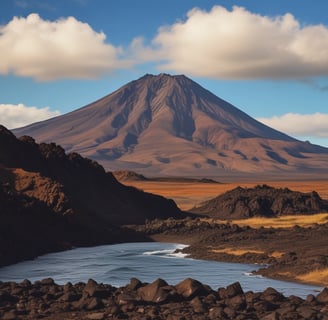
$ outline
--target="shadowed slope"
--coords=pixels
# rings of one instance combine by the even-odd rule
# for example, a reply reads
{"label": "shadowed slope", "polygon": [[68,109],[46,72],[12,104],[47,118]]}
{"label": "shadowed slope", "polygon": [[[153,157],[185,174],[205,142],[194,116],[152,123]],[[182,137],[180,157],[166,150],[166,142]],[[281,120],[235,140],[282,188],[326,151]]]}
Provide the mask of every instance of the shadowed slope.
{"label": "shadowed slope", "polygon": [[143,223],[145,219],[157,218],[173,216],[177,217],[180,212],[173,202],[159,196],[145,193],[134,188],[125,186],[118,182],[112,174],[104,170],[98,163],[82,157],[76,153],[65,154],[64,150],[59,146],[54,144],[36,144],[32,138],[24,136],[19,140],[10,132],[0,125],[0,164],[8,168],[16,168],[14,172],[16,187],[22,186],[20,192],[30,192],[38,189],[38,182],[33,180],[28,187],[23,187],[25,183],[19,183],[20,177],[24,176],[28,179],[30,174],[48,182],[41,183],[40,187],[50,182],[58,184],[69,200],[72,211],[82,216],[94,218],[100,218],[111,223],[118,224]]}
{"label": "shadowed slope", "polygon": [[43,253],[65,249],[75,246],[146,240],[145,236],[140,235],[121,227],[125,224],[139,224],[151,219],[172,217],[177,218],[186,216],[177,207],[173,201],[120,184],[111,173],[106,172],[100,165],[95,162],[82,157],[76,153],[66,154],[60,146],[53,144],[36,144],[32,138],[26,136],[18,139],[4,127],[0,125],[0,265],[14,262],[26,258],[30,258]]}
{"label": "shadowed slope", "polygon": [[323,170],[328,159],[328,149],[297,140],[262,124],[228,103],[214,95],[183,75],[175,76],[161,74],[157,76],[148,75],[131,82],[109,95],[87,106],[67,114],[22,128],[13,131],[17,135],[29,134],[39,141],[54,141],[62,146],[68,151],[75,151],[98,161],[110,170],[133,170],[146,174],[181,175],[218,175],[222,172],[233,170],[249,172],[284,170],[291,171],[319,169]]}

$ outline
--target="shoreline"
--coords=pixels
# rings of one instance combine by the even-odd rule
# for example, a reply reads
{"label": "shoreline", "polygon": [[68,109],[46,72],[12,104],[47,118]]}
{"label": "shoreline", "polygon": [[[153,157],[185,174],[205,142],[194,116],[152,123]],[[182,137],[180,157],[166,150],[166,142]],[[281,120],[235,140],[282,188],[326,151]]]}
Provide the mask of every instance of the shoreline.
{"label": "shoreline", "polygon": [[[253,276],[258,275],[265,277],[264,278],[292,283],[319,287],[323,289],[328,285],[320,282],[316,282],[302,281],[296,278],[285,276],[281,276],[266,274],[259,272],[263,267],[265,271],[268,265],[247,260],[237,261],[233,258],[229,259],[229,258],[224,259],[217,257],[213,256],[209,257],[204,249],[204,257],[200,257],[199,255],[187,252],[192,245],[193,242],[190,237],[189,239],[184,238],[183,241],[180,237],[169,235],[158,234],[150,237],[149,243],[155,242],[162,243],[166,243],[182,245],[187,247],[180,249],[176,249],[175,253],[176,251],[187,255],[183,258],[189,259],[188,258],[199,260],[217,262],[230,263],[243,264],[258,265],[258,269],[250,272]],[[102,245],[82,247],[73,247],[69,249],[59,251],[51,252],[44,254],[38,256],[32,259],[29,259],[16,262],[16,263],[0,267],[0,268],[9,267],[22,262],[36,259],[44,255],[69,251],[74,249],[85,248],[91,248],[105,245],[107,244],[102,244]],[[112,243],[107,245],[128,244],[132,242],[122,242],[118,243]],[[0,283],[4,280],[0,279]]]}
{"label": "shoreline", "polygon": [[[236,262],[235,259],[209,258],[208,259],[204,258],[200,258],[196,255],[190,254],[188,252],[187,258],[210,261],[221,262],[231,263],[235,263],[252,264],[260,266],[256,271],[252,271],[251,274],[256,275],[260,275],[264,277],[269,279],[276,280],[293,283],[307,285],[311,286],[312,285],[317,286],[323,288],[328,286],[328,278],[326,285],[319,281],[315,282],[315,281],[310,282],[308,281],[303,281],[297,278],[298,277],[293,278],[290,276],[285,276],[281,275],[279,276],[274,274],[270,276],[270,274],[262,275],[264,274],[257,272],[261,269],[269,266],[265,264],[251,262],[246,260],[243,262]],[[188,248],[191,244],[191,241],[189,241],[182,243],[178,237],[172,236],[160,235],[156,235],[151,238],[155,241],[162,243],[178,243],[184,245],[188,245]],[[179,249],[180,252],[184,253],[184,249],[181,250]]]}
{"label": "shoreline", "polygon": [[[248,264],[258,265],[259,266],[257,270],[252,271],[252,275],[260,275],[266,278],[274,280],[278,280],[287,282],[307,285],[311,286],[312,285],[323,288],[328,286],[328,277],[326,282],[318,281],[306,281],[299,279],[296,274],[293,278],[292,273],[286,274],[278,274],[269,270],[270,264],[259,261],[256,261],[256,253],[254,257],[228,254],[215,254],[215,250],[207,250],[207,246],[202,246],[195,249],[192,248],[195,244],[195,236],[191,235],[183,238],[181,235],[167,234],[159,233],[161,234],[155,234],[149,235],[149,241],[144,242],[151,242],[168,243],[184,245],[188,247],[181,249],[177,251],[187,254],[187,258],[209,261],[233,263]],[[67,248],[66,249],[52,252],[48,252],[29,259],[20,260],[12,264],[0,266],[0,268],[5,267],[9,267],[18,263],[30,260],[33,260],[46,254],[56,253],[60,252],[69,251],[76,248],[87,248],[105,245],[113,245],[123,243],[130,243],[130,241],[126,242],[119,242],[115,243],[101,244],[94,246],[87,246]],[[234,248],[238,251],[238,246]]]}
{"label": "shoreline", "polygon": [[[319,286],[323,287],[328,286],[328,260],[325,248],[328,238],[328,224],[316,225],[305,228],[296,226],[291,228],[261,228],[255,229],[250,227],[226,224],[218,224],[205,222],[200,219],[192,220],[186,219],[182,221],[167,220],[163,221],[155,221],[143,226],[139,226],[134,229],[143,232],[156,242],[175,242],[190,245],[182,251],[189,254],[193,258],[215,261],[265,265],[264,269],[260,268],[255,273],[272,279]],[[239,254],[232,254],[228,251],[235,250]]]}
{"label": "shoreline", "polygon": [[[143,225],[126,225],[122,227],[126,235],[134,234],[131,238],[127,237],[118,241],[93,243],[92,246],[133,242],[156,242],[179,243],[189,246],[181,251],[187,254],[192,258],[212,261],[251,264],[258,264],[259,268],[253,274],[261,275],[271,279],[324,287],[328,287],[328,257],[325,249],[328,238],[328,224],[314,225],[306,228],[297,226],[288,228],[253,228],[246,226],[232,225],[228,223],[219,224],[212,221],[199,218],[186,218],[180,219],[152,220]],[[49,250],[54,253],[64,250]],[[24,260],[17,257],[16,262]],[[312,273],[317,269],[317,274]]]}

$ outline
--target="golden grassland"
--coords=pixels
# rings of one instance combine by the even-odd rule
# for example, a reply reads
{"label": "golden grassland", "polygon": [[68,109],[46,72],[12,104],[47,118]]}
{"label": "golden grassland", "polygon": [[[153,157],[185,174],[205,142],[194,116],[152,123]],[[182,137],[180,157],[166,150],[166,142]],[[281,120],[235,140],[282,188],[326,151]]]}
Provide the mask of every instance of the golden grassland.
{"label": "golden grassland", "polygon": [[173,199],[182,210],[188,210],[195,206],[201,202],[208,200],[235,188],[238,186],[245,188],[251,188],[257,185],[267,184],[268,185],[277,188],[288,188],[294,191],[307,192],[316,191],[323,199],[328,199],[328,181],[270,181],[260,182],[262,181],[246,183],[245,182],[237,183],[209,183],[187,182],[170,182],[148,181],[125,181],[124,184],[133,186],[144,191],[161,195],[167,198]]}
{"label": "golden grassland", "polygon": [[[232,255],[239,256],[249,253],[260,254],[265,254],[265,251],[261,250],[257,250],[249,248],[233,248],[225,247],[227,248],[217,249],[212,249],[212,252],[217,253],[224,253]],[[284,253],[285,252],[275,251],[270,254],[271,257],[280,258]]]}
{"label": "golden grassland", "polygon": [[327,288],[328,282],[328,268],[325,268],[321,269],[317,269],[312,271],[308,273],[297,275],[296,276],[290,272],[279,272],[279,276],[290,278],[293,278],[298,282],[309,284],[321,286],[326,286]]}
{"label": "golden grassland", "polygon": [[230,220],[215,220],[216,223],[227,223],[227,222],[235,224],[242,226],[250,226],[254,228],[258,228],[263,227],[268,228],[272,227],[273,228],[289,228],[297,225],[301,227],[309,227],[315,224],[321,224],[328,223],[328,213],[318,213],[320,214],[308,215],[300,215],[284,216],[272,218],[256,217],[248,219]]}
{"label": "golden grassland", "polygon": [[312,283],[320,285],[325,284],[327,284],[328,274],[328,268],[324,268],[326,269],[321,269],[315,270],[305,274],[297,276],[296,279],[302,282],[308,283]]}

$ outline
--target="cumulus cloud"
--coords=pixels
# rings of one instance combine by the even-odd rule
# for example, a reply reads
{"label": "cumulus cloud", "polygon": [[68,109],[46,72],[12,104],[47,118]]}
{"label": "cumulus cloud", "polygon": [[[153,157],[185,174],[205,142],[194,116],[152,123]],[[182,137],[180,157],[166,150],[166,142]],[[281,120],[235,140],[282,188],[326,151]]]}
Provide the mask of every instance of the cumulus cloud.
{"label": "cumulus cloud", "polygon": [[280,116],[275,116],[271,118],[257,118],[257,120],[273,128],[293,136],[304,137],[324,138],[328,138],[328,114],[319,113],[307,114],[288,113]]}
{"label": "cumulus cloud", "polygon": [[0,124],[10,129],[21,127],[35,122],[44,120],[60,115],[60,112],[56,110],[52,111],[49,107],[39,108],[32,106],[26,106],[22,104],[15,105],[11,104],[0,104]]}
{"label": "cumulus cloud", "polygon": [[162,60],[161,69],[201,76],[223,79],[256,79],[260,78],[289,79],[296,79],[324,75],[328,75],[328,28],[323,25],[313,25],[303,26],[296,20],[294,16],[288,13],[282,16],[273,17],[258,15],[236,6],[230,11],[220,6],[214,6],[209,12],[196,8],[188,12],[186,21],[179,21],[172,25],[160,28],[157,35],[153,41],[153,55]]}
{"label": "cumulus cloud", "polygon": [[[256,14],[236,5],[231,11],[221,6],[214,6],[209,12],[196,8],[189,11],[185,20],[181,20],[171,25],[161,27],[149,46],[145,44],[146,40],[137,35],[128,48],[111,45],[106,38],[105,33],[94,31],[91,26],[72,17],[63,18],[55,21],[44,20],[37,14],[31,14],[26,17],[15,17],[7,24],[0,27],[0,74],[12,74],[29,77],[42,81],[66,78],[92,78],[121,69],[129,68],[138,63],[152,62],[157,64],[160,70],[219,79],[302,79],[328,75],[328,28],[323,25],[303,25],[291,14],[273,17]],[[22,5],[27,2],[23,0],[16,1]]]}
{"label": "cumulus cloud", "polygon": [[0,50],[1,54],[0,65],[0,74],[7,74],[12,73],[19,76],[31,77],[40,81],[44,81],[53,80],[61,78],[95,78],[102,74],[111,72],[119,68],[124,68],[129,66],[131,62],[120,60],[121,49],[105,42],[107,36],[102,32],[95,32],[87,23],[83,23],[77,20],[73,17],[64,18],[53,22],[44,20],[37,14],[30,14],[25,18],[14,17],[8,24],[0,27]]}

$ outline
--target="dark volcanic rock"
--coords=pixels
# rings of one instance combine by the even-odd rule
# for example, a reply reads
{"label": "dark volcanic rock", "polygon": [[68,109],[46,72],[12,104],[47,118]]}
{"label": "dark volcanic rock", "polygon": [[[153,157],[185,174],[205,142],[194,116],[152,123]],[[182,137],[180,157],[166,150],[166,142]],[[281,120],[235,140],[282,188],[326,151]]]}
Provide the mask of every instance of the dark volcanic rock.
{"label": "dark volcanic rock", "polygon": [[107,172],[98,164],[75,153],[66,155],[64,149],[53,143],[47,144],[43,143],[37,144],[32,138],[24,136],[18,140],[9,130],[0,125],[0,265],[11,263],[28,258],[32,258],[43,253],[67,249],[73,246],[84,246],[119,242],[147,240],[147,238],[133,231],[120,227],[124,224],[140,224],[147,220],[172,217],[179,218],[184,216],[173,201],[159,196],[143,192],[132,187],[127,187],[118,182],[112,174]]}
{"label": "dark volcanic rock", "polygon": [[244,188],[238,187],[217,197],[202,203],[198,206],[190,210],[193,213],[201,214],[220,219],[234,219],[249,218],[255,216],[273,217],[274,216],[302,214],[313,214],[321,212],[328,212],[328,201],[321,199],[319,195],[314,191],[310,193],[303,193],[290,190],[286,188],[282,189],[278,189],[265,185],[249,188]]}
{"label": "dark volcanic rock", "polygon": [[[187,279],[175,286],[169,285],[163,280],[159,279],[150,284],[142,283],[135,278],[132,282],[142,286],[138,289],[134,289],[129,285],[119,288],[106,284],[100,284],[90,279],[87,284],[82,283],[74,284],[59,285],[48,279],[44,281],[37,281],[33,285],[25,281],[21,283],[0,283],[0,319],[30,320],[39,319],[55,320],[64,319],[70,320],[77,319],[161,319],[220,319],[224,320],[233,319],[273,319],[277,320],[292,319],[328,319],[328,305],[326,299],[320,299],[326,295],[325,289],[315,297],[305,300],[294,296],[286,297],[270,288],[262,292],[251,292],[244,293],[239,283],[235,283],[225,288],[219,289],[223,296],[209,287],[204,285],[193,279]],[[160,289],[176,293],[169,299],[155,301]],[[86,288],[90,289],[94,292],[103,291],[103,298],[85,296]],[[189,288],[199,288],[191,295],[186,293]]]}
{"label": "dark volcanic rock", "polygon": [[201,283],[196,280],[188,278],[176,285],[177,293],[188,299],[192,298],[198,295],[205,295],[209,292],[209,288],[205,286]]}
{"label": "dark volcanic rock", "polygon": [[169,291],[173,291],[171,289],[165,281],[161,279],[157,279],[157,280],[150,284],[148,284],[142,287],[137,290],[138,295],[142,298],[142,300],[150,302],[156,302],[158,303],[163,302],[168,300],[169,296]]}
{"label": "dark volcanic rock", "polygon": [[227,298],[231,298],[236,296],[239,295],[243,295],[244,293],[239,282],[236,282],[230,285],[225,288],[223,288],[219,289],[219,294],[223,299]]}
{"label": "dark volcanic rock", "polygon": [[328,288],[325,288],[317,297],[317,301],[321,303],[328,303]]}

